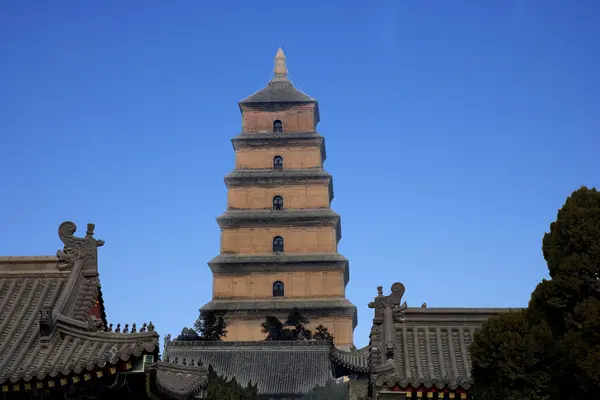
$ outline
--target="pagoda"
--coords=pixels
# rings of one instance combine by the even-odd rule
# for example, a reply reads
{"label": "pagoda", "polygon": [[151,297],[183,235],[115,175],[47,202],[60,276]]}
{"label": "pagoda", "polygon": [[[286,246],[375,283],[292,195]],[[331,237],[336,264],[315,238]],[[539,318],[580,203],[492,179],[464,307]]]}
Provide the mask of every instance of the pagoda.
{"label": "pagoda", "polygon": [[311,329],[322,323],[333,334],[338,347],[353,347],[353,331],[357,323],[357,308],[346,298],[345,289],[349,279],[348,260],[338,253],[338,243],[341,237],[340,216],[329,207],[333,197],[333,177],[322,168],[326,157],[324,138],[316,130],[320,118],[317,100],[296,89],[288,77],[285,55],[280,47],[275,56],[274,76],[266,87],[239,102],[242,119],[242,133],[232,139],[235,156],[235,170],[224,177],[228,191],[228,204],[226,212],[217,218],[221,231],[220,254],[208,262],[213,275],[213,299],[201,309],[227,313],[228,333],[225,341],[257,341],[266,338],[260,327],[267,314],[284,319],[295,306],[309,319]]}

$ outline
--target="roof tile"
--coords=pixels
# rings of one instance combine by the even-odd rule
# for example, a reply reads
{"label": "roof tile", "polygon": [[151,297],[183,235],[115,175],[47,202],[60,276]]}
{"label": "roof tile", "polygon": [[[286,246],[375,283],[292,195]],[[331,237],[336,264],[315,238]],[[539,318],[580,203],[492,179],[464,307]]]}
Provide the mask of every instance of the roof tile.
{"label": "roof tile", "polygon": [[[392,287],[392,294],[384,297],[379,286],[379,294],[368,307],[375,308],[375,316],[371,330],[368,360],[373,381],[377,387],[410,386],[416,388],[420,386],[455,389],[459,386],[467,390],[471,384],[471,362],[468,349],[473,340],[475,331],[491,316],[509,310],[505,309],[447,309],[407,308],[406,303],[400,304],[404,291],[404,286],[396,282]],[[391,341],[385,337],[391,334]]]}
{"label": "roof tile", "polygon": [[[158,347],[158,334],[154,332],[122,334],[103,331],[105,321],[94,322],[90,310],[96,300],[101,301],[96,261],[96,248],[101,242],[92,238],[93,226],[88,226],[88,237],[79,239],[74,237],[75,227],[73,223],[63,223],[58,231],[66,245],[62,253],[64,264],[60,265],[61,257],[0,257],[0,382],[39,379],[75,372],[127,360],[132,356],[156,352]],[[51,325],[50,336],[41,336],[41,310],[49,311],[48,317]]]}
{"label": "roof tile", "polygon": [[167,362],[182,365],[197,365],[201,363],[206,366],[211,365],[219,375],[223,375],[229,378],[235,377],[240,384],[245,385],[249,383],[257,384],[258,395],[295,395],[307,393],[316,387],[325,385],[333,379],[332,366],[330,356],[331,346],[330,342],[279,342],[275,341],[253,342],[176,342],[169,342],[165,348],[164,357]]}
{"label": "roof tile", "polygon": [[249,96],[241,101],[240,104],[263,103],[275,103],[279,102],[288,103],[314,103],[316,100],[295,88],[291,82],[287,79],[280,80],[274,79],[268,83],[266,87]]}

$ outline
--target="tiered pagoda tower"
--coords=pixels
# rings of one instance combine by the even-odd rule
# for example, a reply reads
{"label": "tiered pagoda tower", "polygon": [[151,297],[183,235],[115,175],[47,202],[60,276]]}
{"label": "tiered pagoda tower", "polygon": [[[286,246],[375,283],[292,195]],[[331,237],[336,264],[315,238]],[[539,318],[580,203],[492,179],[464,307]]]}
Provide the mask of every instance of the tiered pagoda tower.
{"label": "tiered pagoda tower", "polygon": [[226,212],[217,218],[221,231],[221,254],[208,262],[213,274],[213,298],[202,310],[227,311],[228,331],[226,341],[248,341],[263,340],[265,336],[261,331],[261,323],[268,314],[284,319],[294,306],[310,319],[312,329],[319,324],[326,326],[335,336],[336,346],[353,346],[353,331],[357,321],[356,307],[345,298],[345,288],[349,279],[348,260],[336,251],[341,235],[340,216],[329,208],[333,197],[333,179],[322,167],[326,157],[324,139],[316,130],[319,119],[318,102],[295,88],[288,78],[285,56],[281,48],[276,53],[274,76],[265,88],[239,102],[242,118],[242,133],[232,139],[235,155],[235,170],[225,177],[228,193],[228,207]]}

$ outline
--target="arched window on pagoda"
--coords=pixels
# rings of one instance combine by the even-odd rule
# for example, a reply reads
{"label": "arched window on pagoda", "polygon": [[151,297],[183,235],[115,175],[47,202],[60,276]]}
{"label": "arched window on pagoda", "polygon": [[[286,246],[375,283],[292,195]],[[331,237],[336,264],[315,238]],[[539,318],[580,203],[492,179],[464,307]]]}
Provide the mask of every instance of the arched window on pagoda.
{"label": "arched window on pagoda", "polygon": [[273,210],[283,210],[283,197],[279,196],[275,196],[273,199]]}
{"label": "arched window on pagoda", "polygon": [[283,252],[284,250],[284,242],[282,237],[278,236],[273,239],[273,252],[278,253]]}
{"label": "arched window on pagoda", "polygon": [[273,123],[273,132],[283,132],[283,125],[281,121],[279,120],[275,120]]}
{"label": "arched window on pagoda", "polygon": [[277,281],[273,283],[273,297],[284,297],[284,285],[281,281]]}
{"label": "arched window on pagoda", "polygon": [[273,166],[274,170],[282,170],[283,168],[283,158],[280,156],[275,156],[273,160]]}

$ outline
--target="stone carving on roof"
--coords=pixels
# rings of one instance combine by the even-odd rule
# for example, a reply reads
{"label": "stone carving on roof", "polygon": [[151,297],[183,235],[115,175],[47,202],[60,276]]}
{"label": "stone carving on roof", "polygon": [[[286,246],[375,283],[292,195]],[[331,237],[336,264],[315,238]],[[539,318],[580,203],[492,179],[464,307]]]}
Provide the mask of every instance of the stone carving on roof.
{"label": "stone carving on roof", "polygon": [[379,360],[374,360],[373,371],[380,373],[393,373],[394,369],[393,361],[396,350],[396,343],[394,323],[397,322],[401,323],[404,322],[404,314],[407,308],[406,302],[401,304],[402,298],[405,292],[405,287],[401,282],[396,282],[391,287],[391,294],[386,296],[383,295],[382,285],[377,288],[378,294],[374,301],[369,303],[367,307],[375,309],[375,317],[373,323],[373,327],[379,332],[380,341],[378,350],[379,354]]}
{"label": "stone carving on roof", "polygon": [[93,260],[95,265],[97,258],[97,248],[104,245],[104,241],[96,239],[93,236],[95,225],[91,223],[87,225],[86,237],[82,238],[75,237],[76,227],[75,223],[68,221],[62,223],[59,227],[58,232],[60,240],[63,242],[64,246],[63,250],[58,250],[57,255],[59,262],[59,268],[63,269],[72,268],[78,260],[83,263],[89,260]]}
{"label": "stone carving on roof", "polygon": [[400,303],[405,292],[405,287],[401,282],[396,282],[391,287],[391,294],[386,296],[383,295],[382,285],[377,287],[378,295],[374,300],[375,301],[369,303],[367,307],[375,309],[375,318],[383,318],[387,308],[391,309],[395,322],[404,322],[404,314],[408,304],[405,302],[401,304]]}
{"label": "stone carving on roof", "polygon": [[89,330],[92,331],[106,331],[106,328],[103,321],[101,319],[94,315],[90,314],[88,314],[86,318],[86,321],[88,325]]}

